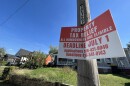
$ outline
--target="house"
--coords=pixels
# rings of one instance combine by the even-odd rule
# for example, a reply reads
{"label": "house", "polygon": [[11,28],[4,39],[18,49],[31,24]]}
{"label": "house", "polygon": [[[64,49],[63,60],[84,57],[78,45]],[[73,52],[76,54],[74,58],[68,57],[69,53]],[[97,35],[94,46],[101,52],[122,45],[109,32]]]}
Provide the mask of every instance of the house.
{"label": "house", "polygon": [[17,57],[27,56],[30,55],[31,51],[25,50],[26,49],[21,49],[14,55]]}
{"label": "house", "polygon": [[[112,58],[107,58],[101,59],[97,59],[97,62],[99,73],[109,73],[113,71],[115,72],[119,72],[118,69],[121,70],[125,70],[123,71],[130,69],[130,60],[129,62],[130,56],[129,57],[130,53],[130,49],[129,51],[127,48],[124,48],[125,54],[126,52],[126,57],[120,57],[116,58],[118,57]],[[113,69],[114,68],[116,69]]]}
{"label": "house", "polygon": [[124,48],[125,53],[129,63],[130,65],[130,48]]}
{"label": "house", "polygon": [[6,54],[5,58],[6,56],[7,65],[17,65],[19,63],[20,59],[21,58],[16,57],[15,55],[7,54]]}
{"label": "house", "polygon": [[26,64],[24,63],[29,60],[28,59],[27,57],[23,57],[23,55],[20,59],[20,64]]}
{"label": "house", "polygon": [[31,55],[32,52],[24,49],[20,49],[15,55],[15,56],[20,58],[20,62],[18,63],[23,64],[29,59],[27,58],[30,54]]}

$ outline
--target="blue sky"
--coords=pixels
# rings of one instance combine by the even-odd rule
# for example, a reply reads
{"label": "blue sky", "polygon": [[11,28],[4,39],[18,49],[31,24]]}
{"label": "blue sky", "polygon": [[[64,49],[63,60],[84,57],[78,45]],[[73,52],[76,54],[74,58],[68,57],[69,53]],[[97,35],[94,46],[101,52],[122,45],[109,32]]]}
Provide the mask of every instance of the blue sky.
{"label": "blue sky", "polygon": [[[6,49],[7,53],[14,54],[21,48],[31,51],[37,50],[41,50],[43,52],[48,53],[50,45],[55,46],[59,46],[59,40],[61,27],[70,26],[76,26],[77,24],[77,9],[76,5],[77,0],[29,0],[26,5],[24,5],[21,9],[16,12],[16,10],[26,2],[26,0],[0,0],[0,47],[4,47]],[[130,4],[130,0],[123,0],[125,1],[119,0],[89,0],[90,5],[91,19],[93,19],[101,14],[107,10],[110,9],[111,12],[119,34],[123,47],[126,47],[126,45],[130,40]],[[11,15],[12,15],[9,19],[7,18]]]}

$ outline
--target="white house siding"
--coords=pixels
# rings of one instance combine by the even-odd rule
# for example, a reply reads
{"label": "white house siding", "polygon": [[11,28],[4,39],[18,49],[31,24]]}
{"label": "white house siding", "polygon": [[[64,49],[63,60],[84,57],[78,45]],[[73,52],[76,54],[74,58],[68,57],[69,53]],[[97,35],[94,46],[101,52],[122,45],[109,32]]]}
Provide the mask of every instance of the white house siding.
{"label": "white house siding", "polygon": [[20,62],[20,64],[24,64],[28,59],[27,57],[21,57]]}

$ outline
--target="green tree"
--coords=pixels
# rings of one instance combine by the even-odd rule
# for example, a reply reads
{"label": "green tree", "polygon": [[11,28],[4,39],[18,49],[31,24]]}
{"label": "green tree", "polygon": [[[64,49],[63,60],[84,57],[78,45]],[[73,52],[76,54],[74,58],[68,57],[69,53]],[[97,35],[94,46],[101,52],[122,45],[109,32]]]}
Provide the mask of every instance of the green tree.
{"label": "green tree", "polygon": [[34,51],[32,54],[32,58],[31,59],[32,63],[38,66],[38,67],[42,67],[44,65],[44,61],[46,57],[46,54],[40,51]]}
{"label": "green tree", "polygon": [[0,48],[0,57],[4,57],[5,53],[6,55],[6,50],[4,48]]}
{"label": "green tree", "polygon": [[6,53],[6,50],[4,48],[0,48],[0,65],[4,65],[8,62],[4,61],[5,58],[4,57]]}
{"label": "green tree", "polygon": [[58,52],[58,47],[50,46],[49,54],[57,54]]}

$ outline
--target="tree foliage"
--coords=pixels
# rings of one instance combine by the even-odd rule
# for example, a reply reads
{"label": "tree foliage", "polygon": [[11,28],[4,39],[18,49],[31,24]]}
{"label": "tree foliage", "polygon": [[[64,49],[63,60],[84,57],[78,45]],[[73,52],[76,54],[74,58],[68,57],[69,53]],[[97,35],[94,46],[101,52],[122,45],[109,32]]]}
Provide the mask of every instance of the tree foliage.
{"label": "tree foliage", "polygon": [[58,52],[58,47],[50,46],[49,54],[57,54]]}
{"label": "tree foliage", "polygon": [[6,50],[4,48],[0,48],[0,57],[2,57],[6,54]]}
{"label": "tree foliage", "polygon": [[36,66],[41,67],[43,66],[45,62],[44,61],[46,57],[46,54],[40,51],[36,51],[32,52],[28,57],[29,61],[28,63],[30,63],[28,65]]}

